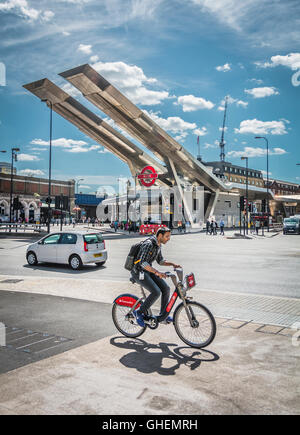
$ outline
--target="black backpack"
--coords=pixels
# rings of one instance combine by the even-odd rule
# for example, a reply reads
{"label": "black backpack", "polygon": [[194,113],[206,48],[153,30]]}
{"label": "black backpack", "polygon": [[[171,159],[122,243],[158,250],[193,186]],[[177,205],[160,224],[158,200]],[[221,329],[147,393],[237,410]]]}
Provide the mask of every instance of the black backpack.
{"label": "black backpack", "polygon": [[[143,240],[131,246],[129,253],[127,256],[125,263],[124,268],[129,271],[132,271],[133,268],[136,260],[138,256],[140,249],[142,245],[145,241]],[[149,237],[147,240],[151,240]]]}

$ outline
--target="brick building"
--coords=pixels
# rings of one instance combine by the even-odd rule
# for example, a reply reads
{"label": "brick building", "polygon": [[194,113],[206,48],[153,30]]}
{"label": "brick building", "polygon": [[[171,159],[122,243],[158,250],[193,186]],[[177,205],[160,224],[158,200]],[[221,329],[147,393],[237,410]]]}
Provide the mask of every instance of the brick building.
{"label": "brick building", "polygon": [[[13,180],[13,198],[18,197],[21,204],[20,210],[14,211],[13,215],[15,219],[21,218],[27,221],[36,222],[45,222],[46,220],[48,206],[45,200],[48,195],[48,179],[42,178],[30,177],[18,175],[14,175]],[[64,181],[58,180],[51,180],[51,194],[52,202],[51,206],[52,212],[52,217],[55,218],[60,215],[60,211],[55,209],[55,196],[63,195],[68,197],[70,206],[68,213],[72,213],[75,203],[75,180]],[[0,215],[9,216],[10,202],[11,176],[10,174],[0,173]]]}

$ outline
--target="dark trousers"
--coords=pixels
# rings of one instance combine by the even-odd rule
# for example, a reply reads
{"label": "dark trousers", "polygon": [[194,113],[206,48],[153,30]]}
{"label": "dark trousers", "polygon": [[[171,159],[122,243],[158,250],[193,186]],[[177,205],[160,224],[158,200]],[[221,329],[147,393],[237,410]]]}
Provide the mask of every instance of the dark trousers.
{"label": "dark trousers", "polygon": [[132,275],[138,284],[139,284],[151,293],[149,295],[141,306],[139,310],[141,313],[145,313],[154,303],[161,295],[161,311],[159,316],[157,316],[158,320],[160,319],[160,316],[165,310],[169,301],[170,288],[164,280],[153,274],[149,272],[144,271],[144,279],[142,280],[139,279],[139,274],[132,271]]}

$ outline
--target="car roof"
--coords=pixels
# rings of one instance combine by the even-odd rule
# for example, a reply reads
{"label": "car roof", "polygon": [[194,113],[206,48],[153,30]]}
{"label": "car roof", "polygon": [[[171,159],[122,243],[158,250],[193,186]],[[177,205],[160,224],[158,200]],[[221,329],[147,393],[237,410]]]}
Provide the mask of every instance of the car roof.
{"label": "car roof", "polygon": [[66,231],[55,231],[49,234],[46,235],[49,236],[47,235],[61,234],[69,234],[86,235],[97,234],[104,235],[100,232],[94,231],[75,230],[70,230]]}

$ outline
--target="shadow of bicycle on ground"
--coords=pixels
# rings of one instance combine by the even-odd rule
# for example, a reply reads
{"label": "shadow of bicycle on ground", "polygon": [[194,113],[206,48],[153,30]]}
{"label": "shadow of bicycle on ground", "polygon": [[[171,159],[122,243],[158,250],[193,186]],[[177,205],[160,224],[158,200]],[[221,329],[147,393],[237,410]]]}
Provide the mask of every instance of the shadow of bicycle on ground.
{"label": "shadow of bicycle on ground", "polygon": [[135,369],[140,372],[148,374],[156,372],[161,375],[166,376],[175,375],[176,371],[182,366],[189,367],[191,371],[199,368],[202,362],[214,362],[219,360],[219,356],[213,352],[202,349],[195,349],[187,346],[179,347],[178,344],[161,342],[157,344],[151,344],[139,339],[132,339],[119,336],[121,337],[114,337],[110,339],[110,344],[119,348],[132,350],[128,353],[120,358],[120,363],[129,368]]}

